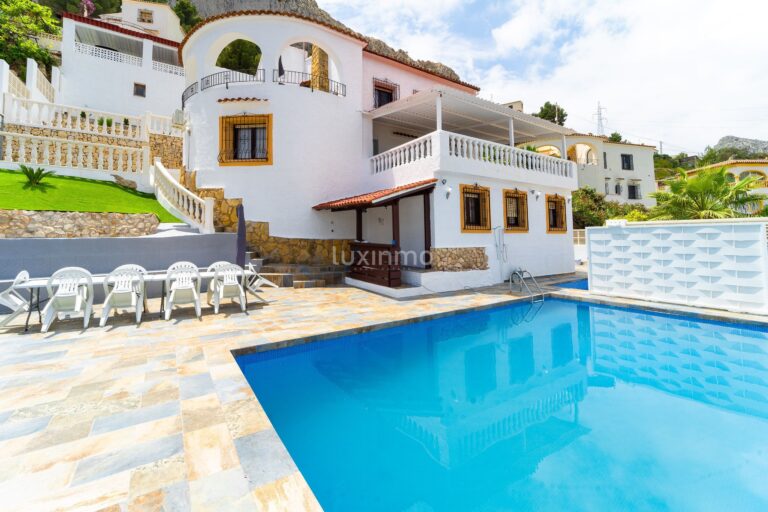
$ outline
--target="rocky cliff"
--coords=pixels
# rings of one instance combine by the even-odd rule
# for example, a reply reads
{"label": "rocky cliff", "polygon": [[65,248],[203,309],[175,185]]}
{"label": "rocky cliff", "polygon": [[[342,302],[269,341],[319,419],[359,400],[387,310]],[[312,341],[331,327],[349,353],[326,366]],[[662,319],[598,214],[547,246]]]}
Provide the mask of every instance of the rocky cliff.
{"label": "rocky cliff", "polygon": [[764,141],[755,139],[750,139],[728,135],[721,138],[713,148],[717,150],[728,148],[740,149],[749,151],[751,153],[768,153],[768,141]]}

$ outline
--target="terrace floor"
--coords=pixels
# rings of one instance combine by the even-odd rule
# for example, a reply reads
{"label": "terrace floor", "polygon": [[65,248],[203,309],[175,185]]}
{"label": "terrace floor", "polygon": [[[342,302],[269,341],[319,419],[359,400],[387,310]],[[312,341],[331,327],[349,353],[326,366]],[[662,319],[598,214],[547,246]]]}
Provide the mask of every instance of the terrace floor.
{"label": "terrace floor", "polygon": [[[54,322],[51,333],[41,335],[35,322],[32,334],[22,334],[21,326],[0,333],[0,495],[3,510],[271,510],[320,510],[319,505],[276,434],[235,361],[232,351],[252,347],[277,347],[302,339],[409,320],[514,300],[503,287],[404,301],[398,301],[356,289],[355,288],[269,289],[262,294],[275,302],[263,307],[252,305],[246,315],[236,306],[225,306],[218,316],[206,308],[202,320],[195,319],[191,308],[179,309],[169,323],[157,318],[158,302],[150,302],[151,316],[137,328],[126,314],[106,326],[80,331],[81,321]],[[567,289],[557,295],[583,298],[585,292]]]}

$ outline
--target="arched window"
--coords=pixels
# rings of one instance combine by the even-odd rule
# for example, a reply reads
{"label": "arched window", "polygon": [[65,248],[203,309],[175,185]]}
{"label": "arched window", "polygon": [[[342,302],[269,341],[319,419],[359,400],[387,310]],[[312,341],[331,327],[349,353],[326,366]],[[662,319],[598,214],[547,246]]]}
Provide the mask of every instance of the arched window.
{"label": "arched window", "polygon": [[310,42],[297,42],[283,48],[279,55],[275,77],[275,81],[282,83],[294,84],[339,95],[346,95],[345,86],[341,84],[337,65],[326,51],[318,45]]}
{"label": "arched window", "polygon": [[561,150],[557,146],[551,145],[544,145],[536,148],[536,152],[550,156],[561,157]]}
{"label": "arched window", "polygon": [[567,151],[568,160],[572,161],[578,164],[583,164],[597,165],[597,158],[593,147],[588,144],[582,143],[577,143],[570,146]]}
{"label": "arched window", "polygon": [[752,177],[758,180],[763,180],[767,177],[762,171],[756,170],[750,170],[741,172],[739,176],[739,180],[743,180]]}
{"label": "arched window", "polygon": [[216,66],[227,69],[253,75],[257,74],[262,53],[260,47],[254,43],[243,39],[238,39],[233,41],[225,47],[219,55],[216,61]]}

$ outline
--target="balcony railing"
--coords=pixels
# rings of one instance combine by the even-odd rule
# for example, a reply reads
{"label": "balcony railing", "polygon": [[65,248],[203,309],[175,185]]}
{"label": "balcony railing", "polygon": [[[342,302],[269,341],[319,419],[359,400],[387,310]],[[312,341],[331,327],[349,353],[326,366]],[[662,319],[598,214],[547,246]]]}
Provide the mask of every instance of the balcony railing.
{"label": "balcony railing", "polygon": [[574,180],[576,176],[575,164],[570,161],[467,136],[445,131],[436,131],[372,157],[371,162],[371,172],[376,175],[401,166],[425,165],[431,167],[423,174],[430,174],[433,170],[452,168],[459,171],[463,166],[457,169],[454,162],[471,161],[471,166],[466,168],[475,171],[483,170],[517,169]]}
{"label": "balcony railing", "polygon": [[153,60],[152,64],[153,70],[167,73],[172,74],[179,76],[184,76],[185,72],[183,67]]}
{"label": "balcony railing", "polygon": [[281,84],[296,84],[314,90],[321,90],[339,96],[346,96],[346,85],[340,82],[332,80],[326,76],[296,71],[284,71],[281,75],[279,70],[275,69],[273,72],[273,82]]}
{"label": "balcony railing", "polygon": [[230,83],[251,82],[259,82],[263,83],[265,80],[265,73],[263,69],[259,69],[255,74],[251,74],[230,70],[218,72],[204,77],[200,80],[201,90],[205,90],[212,87],[223,85],[227,88]]}
{"label": "balcony railing", "polygon": [[199,82],[196,81],[191,84],[183,91],[182,98],[182,107],[183,109],[188,99],[199,92]]}
{"label": "balcony railing", "polygon": [[142,66],[143,59],[139,57],[83,43],[79,42],[75,42],[75,51],[78,53],[116,62],[129,64],[138,66]]}

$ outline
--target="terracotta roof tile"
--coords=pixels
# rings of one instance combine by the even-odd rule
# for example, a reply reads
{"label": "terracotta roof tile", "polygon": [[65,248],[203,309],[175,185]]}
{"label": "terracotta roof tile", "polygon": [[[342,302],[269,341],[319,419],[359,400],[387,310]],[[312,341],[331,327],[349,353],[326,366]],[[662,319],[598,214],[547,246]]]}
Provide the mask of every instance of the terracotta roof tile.
{"label": "terracotta roof tile", "polygon": [[734,159],[732,160],[728,160],[705,166],[695,168],[687,171],[688,174],[697,172],[703,170],[713,168],[727,167],[737,165],[768,165],[768,159]]}
{"label": "terracotta roof tile", "polygon": [[90,25],[139,38],[151,40],[158,43],[176,48],[179,48],[179,43],[174,41],[149,34],[144,33],[123,28],[113,24],[99,20],[97,20],[66,12],[63,12],[61,17],[71,19],[78,22]]}
{"label": "terracotta roof tile", "polygon": [[332,210],[371,207],[377,200],[391,196],[398,196],[413,190],[421,188],[429,188],[428,185],[434,185],[438,180],[433,178],[391,188],[376,191],[368,193],[327,202],[319,204],[313,207],[316,210]]}

